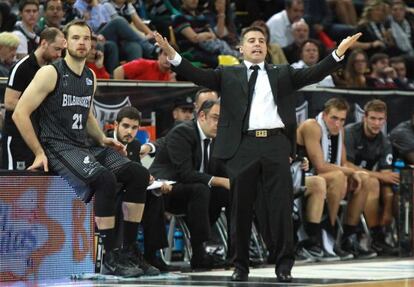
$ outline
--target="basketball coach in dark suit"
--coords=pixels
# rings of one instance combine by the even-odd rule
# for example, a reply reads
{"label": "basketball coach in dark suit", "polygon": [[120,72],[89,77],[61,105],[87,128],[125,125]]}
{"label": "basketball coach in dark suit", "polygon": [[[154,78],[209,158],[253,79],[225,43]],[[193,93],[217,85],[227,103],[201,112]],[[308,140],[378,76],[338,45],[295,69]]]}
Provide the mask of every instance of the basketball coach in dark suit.
{"label": "basketball coach in dark suit", "polygon": [[220,101],[207,101],[202,104],[195,120],[182,122],[174,127],[166,136],[164,144],[160,147],[150,168],[151,174],[156,178],[176,181],[171,191],[164,195],[165,209],[173,213],[186,213],[191,236],[191,242],[193,253],[190,263],[193,269],[202,269],[216,267],[218,263],[214,256],[207,255],[204,248],[204,243],[210,239],[210,225],[216,221],[220,214],[222,208],[229,205],[230,197],[229,193],[230,183],[228,178],[223,176],[224,168],[220,168],[220,162],[216,160],[210,160],[210,155],[214,148],[214,139],[216,135],[220,109]]}
{"label": "basketball coach in dark suit", "polygon": [[240,50],[244,60],[241,65],[221,67],[214,70],[196,68],[178,54],[160,34],[155,33],[155,39],[166,53],[176,72],[194,83],[218,91],[221,98],[221,110],[215,148],[213,156],[225,160],[231,181],[232,196],[231,225],[231,236],[234,249],[234,270],[232,281],[244,281],[248,280],[249,258],[248,254],[253,206],[256,196],[258,182],[262,185],[267,208],[267,219],[272,239],[272,247],[276,257],[276,275],[279,281],[288,282],[292,280],[291,271],[294,261],[292,217],[292,183],[289,165],[289,156],[295,157],[295,143],[296,119],[295,112],[296,98],[293,92],[302,87],[319,81],[340,67],[340,63],[349,47],[362,35],[356,34],[343,40],[335,51],[316,65],[303,69],[294,69],[287,65],[268,65],[264,62],[267,50],[265,35],[258,27],[249,27],[242,33]]}

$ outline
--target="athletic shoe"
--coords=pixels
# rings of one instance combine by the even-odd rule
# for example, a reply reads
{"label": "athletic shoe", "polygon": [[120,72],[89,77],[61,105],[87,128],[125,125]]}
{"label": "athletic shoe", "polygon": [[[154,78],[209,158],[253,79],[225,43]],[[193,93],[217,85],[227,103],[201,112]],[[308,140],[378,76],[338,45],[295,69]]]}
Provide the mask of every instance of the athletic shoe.
{"label": "athletic shoe", "polygon": [[333,250],[338,257],[339,255],[340,260],[344,261],[346,260],[350,260],[354,258],[354,256],[353,254],[342,249],[340,245],[339,244],[335,244],[333,248]]}
{"label": "athletic shoe", "polygon": [[143,270],[144,274],[144,275],[151,276],[156,276],[160,274],[160,270],[146,262],[137,244],[135,243],[126,247],[123,251],[124,253],[135,266]]}
{"label": "athletic shoe", "polygon": [[368,259],[373,258],[377,256],[377,254],[375,251],[368,247],[363,247],[359,242],[356,234],[353,234],[342,240],[342,248],[344,251],[352,253],[354,256],[354,258],[364,259]]}
{"label": "athletic shoe", "polygon": [[121,251],[120,249],[114,249],[105,254],[103,266],[104,266],[103,273],[104,274],[126,277],[137,277],[143,275],[143,270],[134,265]]}
{"label": "athletic shoe", "polygon": [[398,248],[395,247],[390,245],[386,242],[381,240],[373,240],[372,245],[371,243],[371,248],[379,254],[377,255],[399,256],[398,255],[399,251]]}
{"label": "athletic shoe", "polygon": [[308,250],[307,250],[303,247],[301,247],[297,249],[295,255],[295,261],[298,263],[306,263],[315,262],[315,261],[314,257],[310,254]]}

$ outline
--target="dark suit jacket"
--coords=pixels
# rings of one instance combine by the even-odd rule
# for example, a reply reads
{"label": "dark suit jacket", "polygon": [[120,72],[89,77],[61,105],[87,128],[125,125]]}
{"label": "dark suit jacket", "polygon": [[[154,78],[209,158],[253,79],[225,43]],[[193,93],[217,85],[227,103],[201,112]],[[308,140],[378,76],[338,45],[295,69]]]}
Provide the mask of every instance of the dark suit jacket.
{"label": "dark suit jacket", "polygon": [[[174,180],[181,183],[201,183],[208,184],[212,176],[211,174],[199,172],[199,170],[202,160],[201,140],[197,126],[196,121],[192,121],[184,122],[176,126],[169,132],[165,138],[165,142],[158,150],[150,169],[151,174],[157,178],[163,179]],[[210,156],[209,167],[209,171],[215,170],[215,162]],[[210,145],[210,155],[214,149],[214,140]]]}
{"label": "dark suit jacket", "polygon": [[[248,88],[247,67],[243,64],[233,66],[219,67],[215,70],[209,69],[199,69],[194,67],[190,62],[183,58],[181,63],[173,69],[188,80],[211,89],[218,91],[221,98],[221,106],[220,117],[218,125],[218,132],[215,143],[214,156],[221,159],[229,159],[233,157],[237,150],[241,140],[242,134],[243,120],[248,107]],[[295,112],[296,98],[294,91],[310,84],[318,82],[328,75],[335,71],[341,64],[330,55],[317,64],[305,69],[295,69],[287,65],[265,65],[269,79],[274,98],[278,108],[278,112],[285,126],[285,132],[291,143],[291,154],[295,155],[296,135],[296,116]]]}

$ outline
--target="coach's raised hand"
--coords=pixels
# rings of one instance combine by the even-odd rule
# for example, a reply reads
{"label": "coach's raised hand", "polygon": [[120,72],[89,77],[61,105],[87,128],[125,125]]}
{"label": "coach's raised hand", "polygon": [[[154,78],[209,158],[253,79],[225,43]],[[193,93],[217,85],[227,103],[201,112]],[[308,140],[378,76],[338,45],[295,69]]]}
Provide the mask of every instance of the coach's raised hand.
{"label": "coach's raised hand", "polygon": [[342,40],[336,50],[336,53],[338,57],[342,57],[345,53],[358,39],[362,34],[363,33],[357,33]]}
{"label": "coach's raised hand", "polygon": [[156,41],[160,47],[167,55],[168,59],[172,60],[174,57],[176,53],[175,49],[170,45],[167,39],[157,32],[154,32],[154,37]]}

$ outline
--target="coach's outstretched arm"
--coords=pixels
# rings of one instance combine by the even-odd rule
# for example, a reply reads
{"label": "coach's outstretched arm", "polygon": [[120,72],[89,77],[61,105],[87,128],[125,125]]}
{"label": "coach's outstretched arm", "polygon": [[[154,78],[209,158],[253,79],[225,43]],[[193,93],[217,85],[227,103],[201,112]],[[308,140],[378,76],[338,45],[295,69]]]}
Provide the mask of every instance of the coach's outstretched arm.
{"label": "coach's outstretched arm", "polygon": [[177,53],[174,48],[170,45],[167,39],[157,32],[154,32],[154,37],[156,41],[162,50],[166,53],[169,60],[175,59],[174,58],[176,53]]}
{"label": "coach's outstretched arm", "polygon": [[34,110],[36,110],[46,97],[55,87],[57,79],[57,73],[53,66],[48,65],[39,69],[34,78],[23,93],[21,98],[18,102],[12,117],[21,135],[26,143],[35,155],[35,159],[32,165],[27,170],[33,170],[39,168],[43,168],[44,172],[48,172],[48,161],[44,151],[34,130],[30,117]]}
{"label": "coach's outstretched arm", "polygon": [[338,57],[342,57],[350,47],[354,45],[362,34],[363,33],[359,32],[351,36],[349,36],[342,40],[336,50],[336,53]]}
{"label": "coach's outstretched arm", "polygon": [[182,76],[186,78],[186,80],[190,81],[198,85],[217,91],[221,90],[220,89],[221,82],[219,69],[203,68],[198,68],[194,66],[188,61],[180,56],[170,44],[166,38],[161,36],[159,33],[155,32],[154,37],[161,49],[167,54],[167,58],[173,66],[173,71]]}

